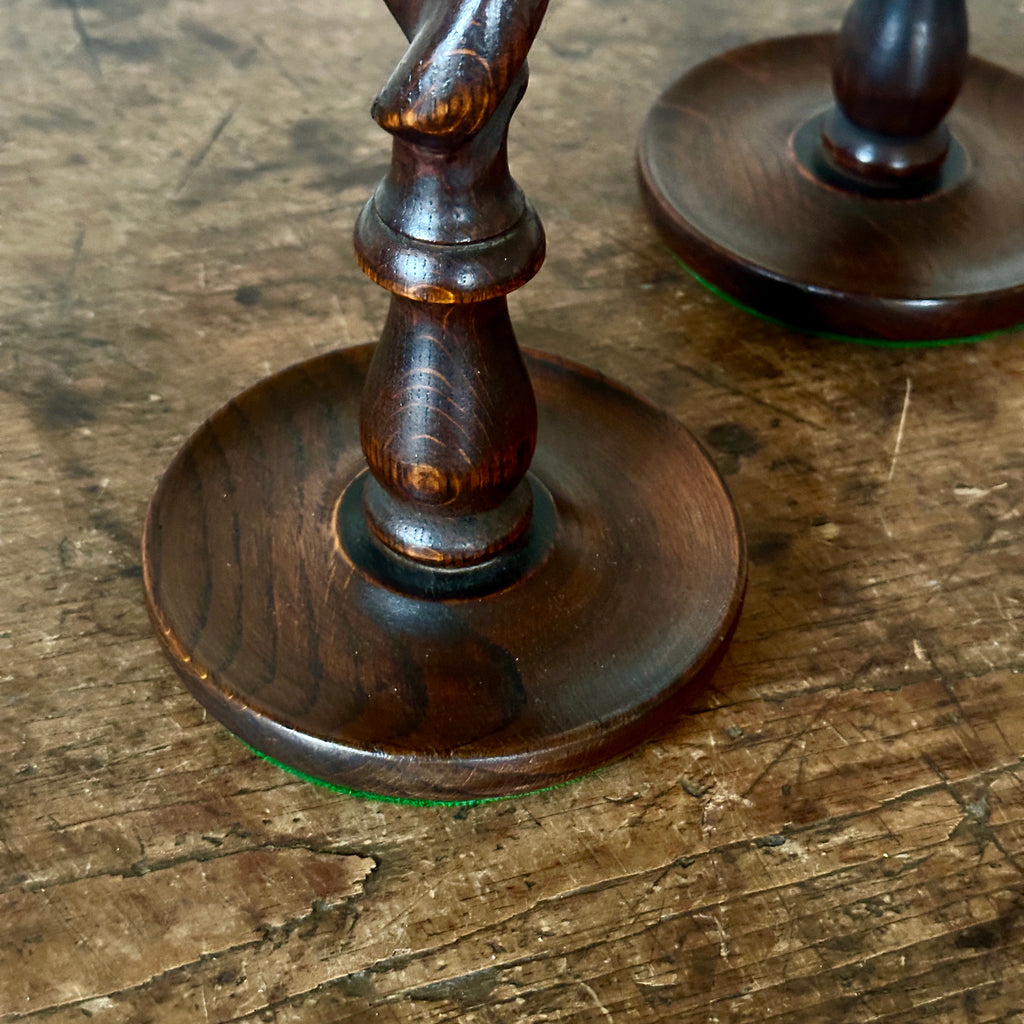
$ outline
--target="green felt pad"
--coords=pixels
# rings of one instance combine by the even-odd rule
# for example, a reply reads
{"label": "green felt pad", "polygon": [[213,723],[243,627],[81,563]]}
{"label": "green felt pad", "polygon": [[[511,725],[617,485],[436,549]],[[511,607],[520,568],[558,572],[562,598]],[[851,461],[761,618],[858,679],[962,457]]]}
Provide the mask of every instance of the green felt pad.
{"label": "green felt pad", "polygon": [[903,340],[860,337],[833,332],[819,331],[787,323],[783,320],[769,315],[755,308],[745,304],[702,277],[673,252],[672,256],[684,270],[707,290],[730,305],[765,322],[805,335],[819,338],[880,348],[927,348],[966,343],[973,343],[1001,335],[1019,329],[1024,323],[977,335],[933,339]]}
{"label": "green felt pad", "polygon": [[460,800],[435,800],[410,798],[392,795],[377,794],[353,789],[322,780],[281,762],[246,743],[249,750],[263,760],[304,781],[343,795],[369,800],[410,806],[427,807],[435,806],[446,807],[467,807],[530,796],[568,786],[595,772],[590,772],[582,776],[549,786],[517,793]]}

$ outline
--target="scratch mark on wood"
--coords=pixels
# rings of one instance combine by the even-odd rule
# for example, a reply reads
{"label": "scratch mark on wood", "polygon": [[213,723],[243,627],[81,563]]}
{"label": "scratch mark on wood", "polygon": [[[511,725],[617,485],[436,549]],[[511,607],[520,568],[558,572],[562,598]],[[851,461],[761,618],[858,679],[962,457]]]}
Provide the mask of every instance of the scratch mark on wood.
{"label": "scratch mark on wood", "polygon": [[713,920],[718,932],[720,941],[719,950],[720,957],[725,960],[729,960],[729,952],[728,937],[723,925],[718,915],[712,915]]}
{"label": "scratch mark on wood", "polygon": [[775,766],[781,762],[786,756],[802,739],[802,733],[790,738],[779,753],[772,758],[764,767],[744,791],[740,795],[741,799],[748,797],[750,794]]}
{"label": "scratch mark on wood", "polygon": [[607,1008],[600,1000],[595,990],[590,985],[582,981],[577,982],[589,995],[597,1007],[608,1020],[613,1021],[614,1019],[611,1013]]}
{"label": "scratch mark on wood", "polygon": [[97,77],[102,77],[102,70],[99,59],[92,41],[83,21],[77,0],[68,0],[68,5],[71,12],[73,25],[92,68]]}
{"label": "scratch mark on wood", "polygon": [[1005,490],[1009,485],[1008,480],[1001,483],[987,488],[963,484],[954,485],[953,492],[956,497],[964,499],[970,504],[997,491]]}
{"label": "scratch mark on wood", "polygon": [[180,194],[188,184],[192,176],[208,155],[222,133],[231,121],[236,110],[232,106],[219,120],[204,143],[196,150],[188,160],[176,187],[175,194]]}
{"label": "scratch mark on wood", "polygon": [[70,313],[73,303],[73,285],[84,247],[85,229],[80,229],[73,243],[72,253],[67,272],[61,286],[62,295],[61,308],[61,314],[65,317]]}
{"label": "scratch mark on wood", "polygon": [[719,915],[715,913],[700,913],[693,915],[693,919],[705,925],[714,925],[716,931],[718,935],[718,954],[721,959],[728,961],[730,953],[728,942],[728,936],[721,922]]}
{"label": "scratch mark on wood", "polygon": [[820,431],[826,431],[827,427],[823,424],[802,416],[783,406],[778,405],[766,400],[755,394],[740,388],[724,379],[722,375],[712,371],[700,370],[693,366],[680,367],[697,379],[714,388],[720,389],[729,394],[753,403],[793,422],[808,426]]}
{"label": "scratch mark on wood", "polygon": [[255,39],[256,43],[268,54],[272,62],[284,79],[290,83],[297,91],[302,92],[303,88],[299,80],[292,75],[283,61],[273,48],[269,45],[264,36],[256,34]]}
{"label": "scratch mark on wood", "polygon": [[905,426],[911,398],[912,388],[911,378],[907,377],[904,398],[888,475],[887,482],[892,481],[904,435]]}

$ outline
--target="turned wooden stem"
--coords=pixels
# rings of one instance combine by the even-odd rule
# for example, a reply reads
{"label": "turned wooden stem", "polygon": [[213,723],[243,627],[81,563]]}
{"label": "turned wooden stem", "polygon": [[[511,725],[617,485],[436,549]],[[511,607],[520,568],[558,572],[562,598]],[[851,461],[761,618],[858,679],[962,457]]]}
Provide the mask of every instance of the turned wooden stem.
{"label": "turned wooden stem", "polygon": [[833,65],[833,88],[836,104],[822,123],[821,140],[824,154],[839,172],[858,182],[920,187],[937,178],[951,146],[951,136],[944,119],[960,92],[966,71],[968,48],[968,23],[964,0],[855,0],[843,20]]}
{"label": "turned wooden stem", "polygon": [[374,537],[402,555],[441,565],[469,564],[495,555],[522,535],[527,527],[532,506],[530,490],[523,478],[533,455],[538,417],[533,392],[516,343],[504,296],[471,305],[421,303],[395,295],[368,377],[362,405],[361,434],[363,449],[375,480],[366,490],[365,509]]}
{"label": "turned wooden stem", "polygon": [[524,479],[536,443],[537,408],[509,318],[505,296],[533,276],[543,260],[544,240],[539,219],[508,171],[507,144],[509,121],[527,85],[526,55],[547,6],[547,0],[385,0],[411,45],[372,106],[374,119],[394,137],[391,167],[359,217],[354,241],[362,269],[394,297],[367,380],[361,412],[361,441],[373,479],[364,489],[364,511],[372,538],[390,552],[439,569],[475,565],[512,549],[528,528],[532,507],[531,489]]}

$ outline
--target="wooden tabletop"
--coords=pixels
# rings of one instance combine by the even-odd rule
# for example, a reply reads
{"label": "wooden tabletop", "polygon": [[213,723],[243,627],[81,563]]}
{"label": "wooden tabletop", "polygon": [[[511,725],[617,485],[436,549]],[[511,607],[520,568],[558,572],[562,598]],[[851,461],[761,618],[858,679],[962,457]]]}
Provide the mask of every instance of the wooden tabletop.
{"label": "wooden tabletop", "polygon": [[[152,635],[141,592],[139,542],[146,502],[171,455],[206,415],[271,370],[377,336],[388,297],[359,273],[350,249],[352,222],[388,162],[388,140],[367,115],[372,98],[405,46],[380,1],[102,0],[10,4],[1,23],[0,285],[0,1021],[542,1022],[1024,1022],[1024,348],[1020,331],[973,344],[914,350],[867,347],[807,337],[750,316],[701,289],[666,251],[643,215],[633,170],[636,131],[659,91],[689,64],[768,35],[835,28],[846,4],[572,0],[555,1],[531,55],[532,85],[512,127],[512,170],[543,216],[550,244],[545,269],[510,302],[521,343],[595,366],[679,416],[715,455],[745,522],[752,564],[747,599],[731,649],[709,687],[694,691],[688,712],[631,757],[565,789],[466,808],[404,806],[349,798],[295,779],[252,755],[186,695]],[[972,51],[1024,73],[1024,16],[1015,0],[972,4]]]}

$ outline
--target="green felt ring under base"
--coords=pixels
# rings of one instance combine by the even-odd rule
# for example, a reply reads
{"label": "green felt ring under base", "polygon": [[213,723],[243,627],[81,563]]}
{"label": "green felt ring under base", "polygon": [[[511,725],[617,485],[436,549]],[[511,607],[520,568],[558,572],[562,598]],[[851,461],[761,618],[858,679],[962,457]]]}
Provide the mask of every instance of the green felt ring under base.
{"label": "green felt ring under base", "polygon": [[342,795],[365,800],[417,807],[468,807],[532,796],[569,786],[599,772],[602,769],[596,769],[579,777],[529,791],[461,800],[437,800],[409,798],[395,795],[380,794],[356,790],[320,779],[283,763],[243,741],[244,745],[259,758],[301,780]]}
{"label": "green felt ring under base", "polygon": [[913,349],[930,348],[961,344],[975,343],[1004,335],[1023,328],[1023,323],[975,335],[924,340],[898,340],[856,336],[821,330],[817,330],[789,323],[744,303],[707,280],[689,266],[675,253],[669,250],[672,257],[689,275],[714,296],[746,314],[765,322],[803,335],[870,347],[892,349]]}

